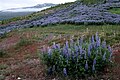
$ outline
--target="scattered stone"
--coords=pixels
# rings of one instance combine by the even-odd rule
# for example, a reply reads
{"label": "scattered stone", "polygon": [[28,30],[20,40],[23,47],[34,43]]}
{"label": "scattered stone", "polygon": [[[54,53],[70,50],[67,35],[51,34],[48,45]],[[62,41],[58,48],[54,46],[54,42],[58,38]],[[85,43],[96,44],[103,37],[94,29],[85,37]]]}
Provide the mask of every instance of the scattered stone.
{"label": "scattered stone", "polygon": [[19,77],[16,79],[21,80],[21,78]]}

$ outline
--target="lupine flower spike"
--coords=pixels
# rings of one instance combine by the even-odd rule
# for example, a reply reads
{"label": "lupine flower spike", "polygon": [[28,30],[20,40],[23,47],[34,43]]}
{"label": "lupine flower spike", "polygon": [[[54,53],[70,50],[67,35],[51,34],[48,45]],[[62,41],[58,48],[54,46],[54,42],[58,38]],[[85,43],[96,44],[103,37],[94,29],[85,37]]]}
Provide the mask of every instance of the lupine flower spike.
{"label": "lupine flower spike", "polygon": [[89,45],[88,48],[88,57],[90,57],[91,53],[91,49],[90,51],[91,45]]}
{"label": "lupine flower spike", "polygon": [[96,63],[96,57],[93,62],[94,66]]}
{"label": "lupine flower spike", "polygon": [[85,69],[86,70],[88,70],[88,62],[86,60]]}
{"label": "lupine flower spike", "polygon": [[93,45],[95,41],[94,40],[94,35],[92,35],[91,42]]}
{"label": "lupine flower spike", "polygon": [[102,59],[105,61],[106,59],[106,52],[105,52]]}
{"label": "lupine flower spike", "polygon": [[102,44],[102,47],[105,48],[106,48],[106,41],[104,40]]}
{"label": "lupine flower spike", "polygon": [[68,41],[66,41],[66,49],[70,48],[69,47]]}
{"label": "lupine flower spike", "polygon": [[67,76],[67,71],[65,67],[63,70],[64,77],[65,76]]}
{"label": "lupine flower spike", "polygon": [[48,46],[48,56],[50,57],[52,53],[52,51]]}
{"label": "lupine flower spike", "polygon": [[109,60],[111,60],[112,54],[112,49],[109,44],[108,49],[110,53]]}
{"label": "lupine flower spike", "polygon": [[92,67],[92,71],[95,72],[95,65],[93,63]]}
{"label": "lupine flower spike", "polygon": [[56,49],[56,44],[57,43],[53,42],[53,48]]}

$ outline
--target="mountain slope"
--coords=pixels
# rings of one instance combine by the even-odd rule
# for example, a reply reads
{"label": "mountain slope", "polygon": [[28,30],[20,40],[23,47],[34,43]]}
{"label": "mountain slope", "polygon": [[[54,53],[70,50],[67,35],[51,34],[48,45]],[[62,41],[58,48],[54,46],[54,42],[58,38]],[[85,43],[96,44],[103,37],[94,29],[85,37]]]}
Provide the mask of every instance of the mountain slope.
{"label": "mountain slope", "polygon": [[116,14],[113,14],[107,11],[111,8],[116,8],[114,7],[119,8],[120,6],[120,1],[116,3],[117,2],[112,3],[108,1],[108,2],[102,4],[92,5],[88,5],[90,6],[85,5],[80,2],[76,1],[78,2],[75,2],[71,5],[63,9],[61,9],[55,12],[50,14],[46,14],[40,17],[30,20],[21,21],[21,22],[14,24],[9,24],[11,25],[0,27],[3,29],[0,29],[2,34],[3,33],[8,32],[16,28],[24,28],[28,27],[41,26],[49,25],[51,24],[64,23],[81,24],[120,24],[120,15]]}

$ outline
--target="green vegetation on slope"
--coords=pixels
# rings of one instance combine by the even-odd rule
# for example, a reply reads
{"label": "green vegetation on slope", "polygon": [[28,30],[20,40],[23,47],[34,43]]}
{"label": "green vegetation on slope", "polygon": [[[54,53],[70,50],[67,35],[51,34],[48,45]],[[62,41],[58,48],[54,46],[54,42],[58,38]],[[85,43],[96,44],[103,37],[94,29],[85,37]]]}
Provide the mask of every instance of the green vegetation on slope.
{"label": "green vegetation on slope", "polygon": [[93,4],[105,2],[105,0],[79,0],[77,1],[81,1],[86,4]]}
{"label": "green vegetation on slope", "polygon": [[120,8],[113,8],[108,11],[114,14],[120,14]]}
{"label": "green vegetation on slope", "polygon": [[53,44],[51,43],[55,41],[57,42],[61,41],[57,38],[56,37],[60,36],[60,35],[64,37],[66,36],[70,36],[69,37],[74,35],[76,37],[83,35],[87,36],[88,37],[97,32],[100,34],[101,39],[106,39],[107,43],[111,45],[115,44],[116,43],[120,43],[120,26],[118,25],[98,25],[100,26],[92,25],[86,25],[88,26],[82,25],[73,25],[69,24],[61,25],[57,24],[59,25],[53,25],[45,27],[36,27],[32,28],[20,29],[18,32],[17,30],[15,34],[19,34],[22,35],[24,33],[30,33],[30,37],[31,36],[29,39],[34,42],[36,41],[40,41],[45,39],[46,38],[51,35],[53,36],[57,36],[53,39],[49,40],[49,44]]}

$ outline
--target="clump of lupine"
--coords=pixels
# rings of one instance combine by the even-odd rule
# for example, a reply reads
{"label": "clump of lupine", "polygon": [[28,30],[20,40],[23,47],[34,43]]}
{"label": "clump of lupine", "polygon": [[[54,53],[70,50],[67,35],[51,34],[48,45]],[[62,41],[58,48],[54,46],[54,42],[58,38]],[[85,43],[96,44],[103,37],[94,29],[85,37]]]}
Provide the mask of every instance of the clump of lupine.
{"label": "clump of lupine", "polygon": [[72,39],[71,38],[68,42],[67,40],[63,46],[60,46],[60,44],[57,44],[53,43],[53,46],[48,48],[46,52],[44,49],[43,54],[43,60],[47,66],[48,75],[49,74],[58,73],[65,76],[83,77],[86,75],[92,76],[90,75],[95,74],[104,71],[104,70],[111,62],[112,54],[112,50],[110,46],[107,46],[105,41],[101,41],[100,36],[99,38],[98,33],[95,34],[97,35],[93,35],[90,39],[91,40],[85,41],[82,37],[76,40]]}

